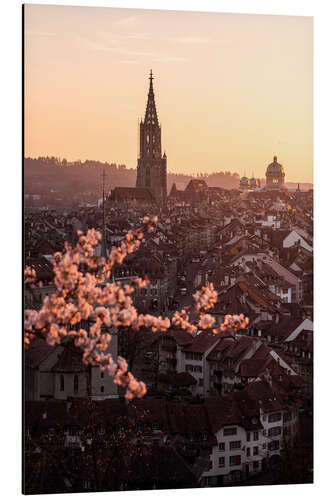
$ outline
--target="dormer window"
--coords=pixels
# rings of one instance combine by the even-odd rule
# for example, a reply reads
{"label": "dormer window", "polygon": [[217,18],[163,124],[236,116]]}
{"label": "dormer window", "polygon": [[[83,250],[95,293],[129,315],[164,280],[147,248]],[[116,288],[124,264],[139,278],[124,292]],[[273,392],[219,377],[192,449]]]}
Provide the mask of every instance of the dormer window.
{"label": "dormer window", "polygon": [[153,423],[152,421],[152,429],[153,431],[157,431],[160,430],[160,425],[158,421],[154,421]]}
{"label": "dormer window", "polygon": [[102,424],[98,424],[97,429],[97,433],[100,435],[104,435],[105,433],[105,429],[103,425]]}

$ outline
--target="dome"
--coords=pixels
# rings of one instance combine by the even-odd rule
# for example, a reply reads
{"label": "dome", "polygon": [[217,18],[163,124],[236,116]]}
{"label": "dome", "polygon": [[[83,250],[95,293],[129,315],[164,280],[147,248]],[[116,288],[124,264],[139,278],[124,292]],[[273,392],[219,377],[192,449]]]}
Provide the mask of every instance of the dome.
{"label": "dome", "polygon": [[280,174],[278,173],[284,174],[284,169],[282,165],[277,162],[277,157],[275,156],[274,155],[273,162],[269,164],[267,168],[266,175],[269,174],[275,174],[273,175]]}

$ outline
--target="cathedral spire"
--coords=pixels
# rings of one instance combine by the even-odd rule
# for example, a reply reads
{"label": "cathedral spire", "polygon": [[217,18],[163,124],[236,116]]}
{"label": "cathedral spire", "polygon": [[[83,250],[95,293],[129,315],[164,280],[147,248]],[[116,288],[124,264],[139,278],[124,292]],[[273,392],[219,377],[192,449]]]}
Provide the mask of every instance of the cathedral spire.
{"label": "cathedral spire", "polygon": [[155,102],[154,92],[153,85],[153,80],[154,78],[151,69],[149,78],[150,82],[146,110],[144,124],[147,125],[158,125],[158,120]]}
{"label": "cathedral spire", "polygon": [[140,123],[140,153],[138,159],[137,179],[136,186],[145,188],[150,190],[158,206],[163,206],[167,198],[166,190],[167,168],[167,158],[165,153],[162,158],[161,137],[161,126],[158,121],[153,85],[153,74],[151,69],[149,77],[149,90],[144,121]]}

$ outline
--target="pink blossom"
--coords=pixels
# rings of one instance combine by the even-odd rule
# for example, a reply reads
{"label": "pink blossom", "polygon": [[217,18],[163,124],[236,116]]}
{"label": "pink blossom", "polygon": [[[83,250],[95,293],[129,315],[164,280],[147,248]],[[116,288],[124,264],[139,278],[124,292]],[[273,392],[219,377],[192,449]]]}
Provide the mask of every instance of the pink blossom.
{"label": "pink blossom", "polygon": [[[129,232],[119,246],[112,248],[106,259],[94,256],[95,249],[102,236],[98,231],[91,229],[85,234],[78,230],[78,242],[75,247],[66,243],[64,255],[57,251],[53,257],[54,282],[55,290],[50,296],[46,296],[39,311],[26,310],[24,314],[25,336],[24,341],[27,348],[36,334],[50,345],[60,344],[65,337],[73,337],[75,345],[83,350],[82,358],[84,363],[99,366],[102,371],[107,370],[117,384],[126,388],[126,398],[143,397],[146,392],[146,387],[144,383],[136,380],[132,373],[128,372],[127,361],[119,356],[115,363],[110,353],[105,352],[110,345],[111,335],[106,329],[131,327],[136,330],[145,327],[155,331],[167,331],[173,325],[194,335],[199,328],[211,328],[215,323],[215,319],[210,315],[203,312],[213,307],[217,300],[217,293],[211,283],[194,294],[194,310],[199,318],[197,322],[191,322],[185,309],[175,312],[172,319],[143,314],[139,314],[133,304],[132,295],[134,291],[133,285],[107,282],[114,265],[121,264],[126,256],[134,251],[141,243],[144,237],[144,231],[152,231],[157,226],[157,218],[144,217],[143,227]],[[230,328],[234,329],[245,328],[249,320],[242,315],[237,316],[226,316],[223,324],[214,329],[214,333],[219,333]],[[36,277],[35,271],[27,266],[24,273],[26,283],[32,283]],[[82,319],[93,321],[88,332],[84,329],[75,329]],[[134,286],[141,288],[149,283],[147,275],[144,279],[136,278],[132,280]]]}

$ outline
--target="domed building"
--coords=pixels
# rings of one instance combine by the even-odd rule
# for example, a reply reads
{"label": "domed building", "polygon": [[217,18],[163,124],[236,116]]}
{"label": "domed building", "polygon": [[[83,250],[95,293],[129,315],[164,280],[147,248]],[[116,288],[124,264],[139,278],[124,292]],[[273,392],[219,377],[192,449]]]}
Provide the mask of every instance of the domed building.
{"label": "domed building", "polygon": [[284,182],[285,174],[283,166],[277,162],[277,156],[274,155],[273,162],[268,165],[266,172],[266,184],[265,188],[268,190],[279,190],[284,189]]}

